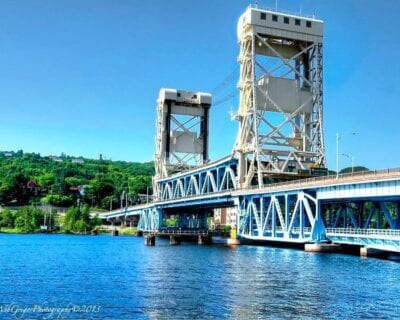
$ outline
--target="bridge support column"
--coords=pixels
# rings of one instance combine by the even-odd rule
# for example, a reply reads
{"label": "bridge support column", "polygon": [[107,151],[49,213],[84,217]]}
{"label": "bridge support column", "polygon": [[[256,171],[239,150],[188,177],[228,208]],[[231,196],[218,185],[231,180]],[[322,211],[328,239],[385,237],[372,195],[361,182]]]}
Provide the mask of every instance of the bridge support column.
{"label": "bridge support column", "polygon": [[143,235],[143,231],[139,230],[137,231],[136,232],[136,236],[138,237],[142,237]]}
{"label": "bridge support column", "polygon": [[198,243],[199,245],[203,245],[207,244],[208,245],[212,243],[212,236],[210,235],[199,235],[198,238]]}
{"label": "bridge support column", "polygon": [[180,245],[181,243],[181,238],[179,236],[171,235],[170,236],[170,245]]}
{"label": "bridge support column", "polygon": [[312,232],[311,236],[312,240],[316,242],[316,244],[318,244],[327,240],[325,227],[321,214],[322,212],[321,203],[317,198],[316,208],[316,212],[314,224],[312,227]]}
{"label": "bridge support column", "polygon": [[338,244],[317,243],[307,243],[306,245],[305,243],[304,250],[307,252],[338,252],[342,251],[342,247]]}
{"label": "bridge support column", "polygon": [[232,246],[230,245],[235,246],[240,244],[240,240],[238,239],[237,238],[237,232],[236,227],[233,229],[231,229],[231,233],[230,238],[227,239],[227,245]]}
{"label": "bridge support column", "polygon": [[145,245],[150,246],[154,246],[155,244],[155,235],[153,235],[149,234],[145,236],[144,241]]}
{"label": "bridge support column", "polygon": [[384,257],[388,255],[388,252],[372,248],[366,247],[360,247],[360,256],[363,257]]}

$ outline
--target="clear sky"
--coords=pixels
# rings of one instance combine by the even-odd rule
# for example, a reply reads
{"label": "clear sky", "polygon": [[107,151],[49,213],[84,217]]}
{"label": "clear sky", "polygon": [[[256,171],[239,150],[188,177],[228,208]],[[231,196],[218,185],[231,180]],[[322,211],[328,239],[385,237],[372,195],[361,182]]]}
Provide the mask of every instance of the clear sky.
{"label": "clear sky", "polygon": [[[22,150],[44,155],[65,153],[71,155],[95,158],[99,153],[114,160],[151,161],[154,149],[156,101],[160,87],[176,88],[197,91],[211,91],[232,73],[231,81],[215,92],[214,101],[218,101],[235,91],[238,78],[237,58],[239,51],[236,36],[237,19],[251,1],[237,0],[42,0],[0,0],[0,150]],[[336,144],[335,139],[336,132],[345,133],[356,132],[356,136],[344,135],[340,142],[341,152],[355,157],[356,164],[373,168],[400,167],[399,126],[400,110],[400,58],[400,0],[344,0],[340,1],[316,0],[278,0],[278,9],[316,15],[325,22],[324,65],[324,126],[329,168],[335,169]],[[236,135],[237,122],[230,120],[229,110],[238,108],[238,95],[211,109],[210,156],[214,160],[231,152]],[[275,7],[276,0],[258,0],[258,6]],[[341,155],[341,167],[351,166],[349,160]]]}

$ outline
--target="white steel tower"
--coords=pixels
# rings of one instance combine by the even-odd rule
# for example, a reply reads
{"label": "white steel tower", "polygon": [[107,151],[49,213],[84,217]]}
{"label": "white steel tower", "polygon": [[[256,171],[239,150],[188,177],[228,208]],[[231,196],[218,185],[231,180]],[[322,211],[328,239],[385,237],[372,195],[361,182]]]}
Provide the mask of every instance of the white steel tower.
{"label": "white steel tower", "polygon": [[240,17],[238,23],[238,39],[240,46],[239,62],[240,66],[240,78],[238,86],[240,93],[240,103],[238,112],[239,130],[234,149],[239,160],[238,181],[241,187],[267,184],[270,179],[287,179],[324,172],[326,167],[323,135],[322,100],[323,89],[322,82],[322,66],[323,22],[319,20],[250,7]]}
{"label": "white steel tower", "polygon": [[197,92],[193,92],[171,89],[161,89],[158,97],[157,120],[156,150],[155,159],[155,180],[167,177],[171,174],[208,163],[208,152],[209,110],[211,103],[211,95],[207,93]]}

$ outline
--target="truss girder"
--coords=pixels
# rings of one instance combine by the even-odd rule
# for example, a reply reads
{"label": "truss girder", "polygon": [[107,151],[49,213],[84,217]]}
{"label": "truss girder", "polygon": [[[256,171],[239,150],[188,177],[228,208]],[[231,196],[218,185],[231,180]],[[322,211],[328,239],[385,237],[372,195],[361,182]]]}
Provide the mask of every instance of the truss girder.
{"label": "truss girder", "polygon": [[161,210],[155,207],[151,206],[142,210],[140,216],[138,224],[138,230],[143,231],[149,232],[158,230],[159,229],[162,222],[161,219]]}
{"label": "truss girder", "polygon": [[396,230],[400,229],[400,225],[398,222],[400,219],[399,214],[400,198],[395,200],[379,199],[380,198],[372,200],[371,199],[361,200],[342,200],[339,204],[337,201],[330,203],[326,200],[324,201],[323,208],[323,217],[327,228],[348,228],[357,230],[366,229],[387,229]]}
{"label": "truss girder", "polygon": [[157,198],[161,201],[177,199],[188,197],[198,196],[237,189],[237,161],[233,159],[221,165],[191,172],[187,174],[182,174],[165,179],[156,181],[158,193]]}
{"label": "truss girder", "polygon": [[317,220],[318,210],[317,200],[314,195],[299,190],[299,192],[287,194],[267,194],[245,195],[239,203],[238,214],[238,235],[243,238],[256,240],[295,241],[309,241],[325,239],[325,231],[323,226],[318,226],[318,230],[315,229]]}

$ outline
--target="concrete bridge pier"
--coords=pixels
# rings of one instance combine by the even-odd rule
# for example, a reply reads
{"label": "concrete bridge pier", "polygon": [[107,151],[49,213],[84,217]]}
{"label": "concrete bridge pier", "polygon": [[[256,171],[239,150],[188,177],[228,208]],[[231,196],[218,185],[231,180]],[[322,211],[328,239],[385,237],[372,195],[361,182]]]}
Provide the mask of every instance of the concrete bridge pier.
{"label": "concrete bridge pier", "polygon": [[198,244],[201,245],[208,245],[212,244],[212,236],[210,235],[198,235]]}
{"label": "concrete bridge pier", "polygon": [[180,245],[181,243],[181,238],[178,236],[174,235],[170,235],[170,245]]}
{"label": "concrete bridge pier", "polygon": [[154,246],[155,244],[155,235],[150,234],[146,234],[148,235],[145,235],[144,240],[145,245],[150,246]]}
{"label": "concrete bridge pier", "polygon": [[388,252],[376,249],[363,246],[364,247],[360,247],[360,256],[363,257],[386,257],[388,254]]}
{"label": "concrete bridge pier", "polygon": [[337,244],[329,243],[306,243],[304,246],[305,253],[306,252],[338,252],[342,251],[342,249],[341,245]]}
{"label": "concrete bridge pier", "polygon": [[139,230],[137,231],[136,232],[136,236],[138,237],[142,237],[143,235],[143,231]]}

